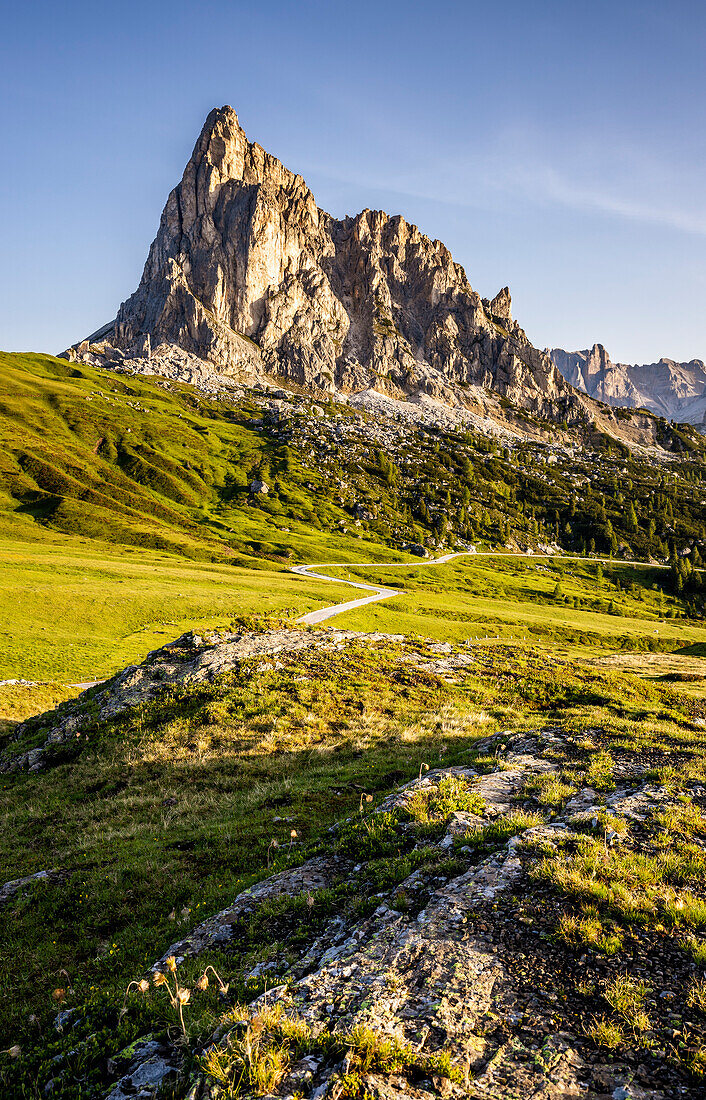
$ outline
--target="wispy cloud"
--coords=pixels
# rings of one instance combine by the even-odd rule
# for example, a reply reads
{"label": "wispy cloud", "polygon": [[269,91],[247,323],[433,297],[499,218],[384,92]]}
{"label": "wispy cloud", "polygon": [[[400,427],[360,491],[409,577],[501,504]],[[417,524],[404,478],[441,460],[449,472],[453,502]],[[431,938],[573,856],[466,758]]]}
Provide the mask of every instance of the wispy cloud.
{"label": "wispy cloud", "polygon": [[690,210],[685,207],[646,201],[632,195],[584,184],[579,180],[563,174],[549,164],[525,173],[523,190],[527,198],[556,203],[568,208],[587,213],[596,212],[623,219],[667,227],[693,235],[706,236],[706,210]]}
{"label": "wispy cloud", "polygon": [[544,135],[506,133],[484,149],[470,156],[460,151],[458,156],[430,156],[426,162],[400,163],[399,152],[395,162],[372,158],[366,171],[341,165],[310,164],[304,171],[335,182],[353,197],[354,191],[366,196],[389,195],[469,209],[502,210],[525,204],[547,207],[555,206],[585,214],[647,224],[697,236],[706,236],[706,208],[702,205],[699,173],[685,168],[678,173],[671,164],[660,163],[643,151],[622,145],[618,152],[607,153],[595,140],[558,153],[548,148]]}

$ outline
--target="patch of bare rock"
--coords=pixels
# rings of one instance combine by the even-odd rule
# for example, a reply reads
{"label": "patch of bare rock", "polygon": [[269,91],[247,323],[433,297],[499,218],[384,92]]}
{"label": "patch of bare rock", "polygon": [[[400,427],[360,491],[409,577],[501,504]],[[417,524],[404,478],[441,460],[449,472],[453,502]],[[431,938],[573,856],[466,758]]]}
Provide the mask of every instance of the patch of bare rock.
{"label": "patch of bare rock", "polygon": [[30,889],[36,885],[42,883],[48,884],[61,882],[65,876],[63,871],[51,869],[49,870],[41,870],[30,875],[6,882],[0,886],[0,909],[18,894]]}
{"label": "patch of bare rock", "polygon": [[[425,1058],[445,1051],[460,1074],[369,1071],[360,1077],[361,1095],[386,1100],[468,1097],[472,1100],[671,1100],[702,1095],[671,1075],[667,1067],[612,1060],[587,1042],[569,992],[586,972],[586,959],[570,959],[562,973],[541,906],[529,918],[517,900],[531,893],[532,871],[540,857],[597,809],[595,791],[584,788],[556,813],[487,848],[462,841],[509,819],[528,782],[558,771],[553,756],[568,743],[561,730],[545,730],[539,735],[502,735],[488,739],[485,748],[498,759],[494,769],[483,775],[471,766],[440,767],[398,788],[371,813],[353,824],[371,828],[394,821],[402,850],[410,837],[407,810],[419,798],[433,797],[445,782],[463,780],[477,797],[477,810],[451,812],[435,837],[418,841],[455,858],[446,866],[441,858],[430,871],[419,867],[391,889],[376,894],[374,910],[359,918],[336,912],[303,949],[294,964],[283,959],[274,972],[276,986],[253,1002],[242,1021],[226,1017],[202,1053],[229,1052],[252,1018],[272,1008],[308,1026],[313,1036],[333,1033],[344,1037],[363,1027]],[[228,907],[173,944],[154,965],[153,972],[165,969],[167,957],[175,955],[177,964],[215,948],[225,953],[237,943],[239,921],[255,917],[261,905],[276,897],[310,897],[339,883],[364,883],[368,867],[339,845],[351,821],[333,827],[325,849],[299,866],[286,869],[243,892]],[[326,1100],[338,1098],[349,1062],[312,1054],[291,1066],[272,1096]],[[623,786],[608,797],[611,810],[639,822],[669,801],[668,791],[638,783]],[[215,1100],[224,1094],[221,1084],[199,1069],[182,1086],[189,1100]],[[109,1100],[152,1095],[150,1091],[127,1091],[120,1084],[109,1093]],[[174,1072],[174,1062],[167,1060],[165,1078]],[[140,1065],[131,1068],[133,1082]]]}

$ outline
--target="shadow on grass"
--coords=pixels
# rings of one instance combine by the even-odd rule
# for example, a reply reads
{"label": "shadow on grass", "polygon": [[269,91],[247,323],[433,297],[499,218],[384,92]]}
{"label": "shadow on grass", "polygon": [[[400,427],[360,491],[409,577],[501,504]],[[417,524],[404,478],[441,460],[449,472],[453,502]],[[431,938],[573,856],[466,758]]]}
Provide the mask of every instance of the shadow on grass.
{"label": "shadow on grass", "polygon": [[706,643],[700,642],[695,642],[677,649],[673,652],[679,655],[699,657],[706,657]]}

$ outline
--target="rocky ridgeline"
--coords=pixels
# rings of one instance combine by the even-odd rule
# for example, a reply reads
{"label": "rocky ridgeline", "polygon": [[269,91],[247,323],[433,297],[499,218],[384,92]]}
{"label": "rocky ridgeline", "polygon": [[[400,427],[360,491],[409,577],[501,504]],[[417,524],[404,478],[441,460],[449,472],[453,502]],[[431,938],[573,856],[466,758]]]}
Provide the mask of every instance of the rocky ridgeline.
{"label": "rocky ridgeline", "polygon": [[[408,1071],[364,1071],[358,1082],[363,1094],[378,1100],[429,1100],[438,1096],[491,1100],[513,1100],[524,1095],[539,1100],[666,1100],[682,1093],[664,1088],[665,1072],[658,1064],[655,1080],[645,1065],[611,1060],[595,1052],[580,1033],[570,1008],[556,992],[577,984],[586,957],[573,961],[571,974],[550,973],[553,964],[545,949],[546,914],[519,922],[511,907],[512,896],[528,892],[536,863],[574,835],[576,839],[608,811],[639,827],[656,809],[668,806],[673,796],[632,776],[604,800],[590,787],[578,791],[559,812],[538,824],[509,828],[510,838],[502,841],[502,827],[512,821],[528,781],[558,772],[552,757],[569,743],[561,730],[551,729],[536,735],[501,734],[478,746],[497,755],[497,767],[487,775],[463,766],[437,769],[397,789],[372,814],[332,827],[326,852],[270,877],[240,894],[228,907],[173,944],[154,965],[151,976],[196,957],[208,961],[210,951],[225,953],[237,942],[238,928],[275,899],[310,899],[342,882],[365,889],[367,861],[347,852],[341,840],[349,830],[394,829],[401,853],[415,847],[415,829],[407,813],[418,799],[430,801],[449,784],[467,785],[477,800],[474,811],[450,811],[439,836],[416,841],[438,852],[436,868],[419,868],[389,890],[378,893],[373,913],[358,920],[341,912],[332,914],[324,930],[302,948],[294,964],[284,955],[265,963],[274,987],[239,1014],[228,1013],[200,1054],[206,1065],[223,1065],[253,1029],[272,1027],[272,1041],[280,1041],[288,1022],[312,1035],[310,1053],[291,1063],[273,1096],[329,1100],[339,1095],[354,1053],[330,1058],[325,1038],[354,1036],[361,1027],[407,1051]],[[153,1096],[154,1088],[179,1081],[178,1094],[193,1100],[216,1100],[225,1090],[209,1071],[197,1070],[185,1081],[178,1052],[147,1037],[113,1062],[123,1073],[108,1093],[108,1100]],[[490,854],[482,856],[472,839],[494,830],[498,838]],[[442,862],[445,853],[461,863],[451,870]],[[605,844],[621,843],[618,834],[608,832]],[[262,977],[262,964],[256,964],[251,977]],[[456,1069],[445,1071],[443,1057]]]}
{"label": "rocky ridgeline", "polygon": [[424,393],[452,407],[464,408],[475,403],[470,387],[493,391],[534,412],[576,420],[585,419],[585,402],[564,380],[548,356],[532,346],[512,316],[510,295],[506,287],[491,301],[480,297],[442,242],[431,240],[402,218],[367,209],[355,217],[336,220],[319,208],[304,181],[256,144],[249,142],[232,107],[210,113],[179,185],[170,194],[137,291],[121,307],[115,320],[67,353],[68,357],[108,365],[152,363],[158,372],[197,378],[205,374],[255,381],[265,374],[283,376],[311,389],[349,393],[375,388],[397,398]]}
{"label": "rocky ridgeline", "polygon": [[706,366],[703,361],[697,359],[681,363],[664,357],[656,363],[632,365],[612,362],[604,346],[596,343],[591,349],[573,352],[558,348],[551,349],[549,355],[563,377],[579,390],[608,405],[647,409],[656,414],[680,422],[687,422],[703,428],[706,424]]}
{"label": "rocky ridgeline", "polygon": [[507,436],[540,436],[549,422],[576,430],[584,439],[595,427],[635,447],[671,446],[668,431],[645,413],[616,414],[609,406],[622,403],[663,412],[667,409],[609,387],[584,384],[583,374],[549,353],[535,349],[512,316],[510,292],[505,287],[491,300],[480,297],[446,247],[400,217],[370,210],[338,221],[319,208],[304,181],[256,144],[249,142],[232,107],[210,113],[179,185],[170,194],[137,291],[121,306],[116,319],[62,354],[67,358],[125,373],[158,375],[190,384],[213,396],[242,386],[295,385],[316,396],[351,399],[377,416]]}

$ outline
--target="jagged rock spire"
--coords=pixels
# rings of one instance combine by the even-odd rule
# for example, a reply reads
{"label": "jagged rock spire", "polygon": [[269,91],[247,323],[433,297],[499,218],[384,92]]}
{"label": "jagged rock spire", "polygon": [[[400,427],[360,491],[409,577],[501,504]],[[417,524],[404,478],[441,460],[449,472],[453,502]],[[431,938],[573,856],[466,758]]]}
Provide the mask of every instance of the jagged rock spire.
{"label": "jagged rock spire", "polygon": [[137,291],[121,306],[116,319],[100,333],[109,345],[128,355],[144,353],[148,337],[152,350],[174,345],[210,363],[221,373],[246,375],[266,371],[318,388],[352,391],[373,387],[400,396],[424,392],[453,404],[466,404],[484,390],[495,390],[520,404],[543,411],[558,397],[571,399],[571,391],[546,355],[533,347],[511,316],[510,290],[503,288],[490,303],[482,301],[447,248],[398,216],[366,210],[354,218],[334,219],[319,208],[304,181],[256,144],[249,142],[232,107],[227,106],[210,112],[179,184],[170,194]]}

